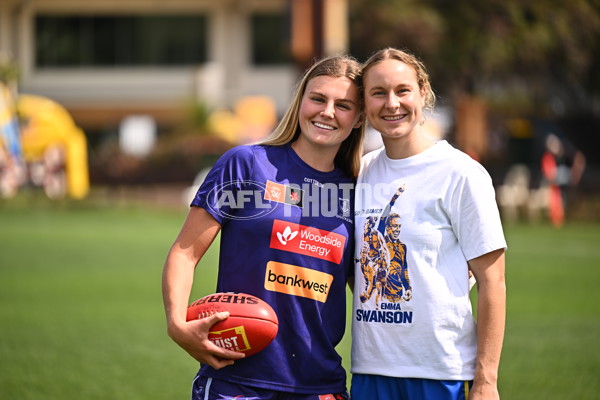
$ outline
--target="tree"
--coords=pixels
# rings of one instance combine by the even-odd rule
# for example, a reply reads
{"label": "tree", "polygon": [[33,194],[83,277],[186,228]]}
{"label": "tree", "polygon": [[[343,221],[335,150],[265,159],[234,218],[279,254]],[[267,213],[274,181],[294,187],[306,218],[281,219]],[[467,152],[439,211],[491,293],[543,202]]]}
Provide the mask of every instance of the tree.
{"label": "tree", "polygon": [[600,44],[600,2],[596,0],[488,0],[484,1],[412,0],[397,1],[381,0],[351,0],[351,52],[362,59],[379,48],[390,46],[409,49],[423,59],[429,70],[438,91],[450,95],[457,93],[483,94],[499,84],[508,89],[525,85],[530,98],[547,98],[557,93],[569,96],[569,103],[579,108],[586,106],[585,98],[600,93],[598,67]]}
{"label": "tree", "polygon": [[432,78],[433,86],[442,101],[453,105],[460,114],[456,119],[459,123],[455,132],[457,143],[465,150],[485,153],[487,128],[485,121],[488,108],[510,114],[533,115],[586,110],[592,111],[594,98],[600,97],[600,2],[596,0],[490,0],[483,1],[413,0],[394,1],[384,0],[351,0],[351,52],[362,60],[378,49],[389,46],[408,49],[424,61]]}

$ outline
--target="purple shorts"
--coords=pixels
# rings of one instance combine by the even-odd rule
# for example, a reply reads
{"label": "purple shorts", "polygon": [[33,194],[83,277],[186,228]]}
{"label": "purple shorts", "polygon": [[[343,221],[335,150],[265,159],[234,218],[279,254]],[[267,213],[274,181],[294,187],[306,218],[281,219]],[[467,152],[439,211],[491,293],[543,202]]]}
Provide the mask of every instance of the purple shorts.
{"label": "purple shorts", "polygon": [[284,392],[248,386],[199,375],[195,379],[192,386],[192,400],[290,400],[349,400],[348,392],[331,394],[303,394]]}

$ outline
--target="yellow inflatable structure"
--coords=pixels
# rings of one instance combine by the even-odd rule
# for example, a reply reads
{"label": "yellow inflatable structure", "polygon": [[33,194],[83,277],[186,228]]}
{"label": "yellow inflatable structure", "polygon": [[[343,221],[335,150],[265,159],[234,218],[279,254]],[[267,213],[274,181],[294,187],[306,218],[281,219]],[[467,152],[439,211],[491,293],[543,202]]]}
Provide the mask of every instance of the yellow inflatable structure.
{"label": "yellow inflatable structure", "polygon": [[87,195],[90,189],[88,164],[87,143],[85,134],[76,124],[66,109],[54,101],[44,97],[34,95],[22,94],[17,97],[14,109],[19,120],[18,153],[8,151],[6,140],[3,142],[0,134],[0,150],[4,150],[4,155],[9,154],[13,157],[11,164],[15,165],[24,164],[27,171],[27,180],[37,186],[42,186],[48,196],[54,198],[66,195],[72,198],[81,199]]}
{"label": "yellow inflatable structure", "polygon": [[21,139],[23,155],[28,164],[43,159],[47,151],[54,146],[60,148],[64,153],[67,187],[68,196],[78,199],[85,197],[89,191],[89,178],[87,148],[87,143],[85,135],[81,129],[77,127],[70,115],[64,108],[55,102],[43,97],[32,95],[20,95],[17,101],[17,108],[19,115],[23,122],[21,129]]}

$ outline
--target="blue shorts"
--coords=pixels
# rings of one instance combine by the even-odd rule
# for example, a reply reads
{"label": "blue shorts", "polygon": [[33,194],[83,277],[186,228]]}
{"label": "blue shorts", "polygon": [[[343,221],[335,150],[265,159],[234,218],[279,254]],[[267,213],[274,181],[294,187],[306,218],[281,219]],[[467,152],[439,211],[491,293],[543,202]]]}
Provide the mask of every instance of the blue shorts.
{"label": "blue shorts", "polygon": [[468,399],[472,381],[435,380],[414,378],[399,378],[374,375],[355,374],[352,376],[351,397],[352,400],[381,400],[385,399],[404,400],[464,400]]}
{"label": "blue shorts", "polygon": [[192,400],[258,400],[349,400],[348,393],[326,394],[301,394],[277,391],[253,387],[220,380],[204,376],[198,375],[194,381],[192,387]]}

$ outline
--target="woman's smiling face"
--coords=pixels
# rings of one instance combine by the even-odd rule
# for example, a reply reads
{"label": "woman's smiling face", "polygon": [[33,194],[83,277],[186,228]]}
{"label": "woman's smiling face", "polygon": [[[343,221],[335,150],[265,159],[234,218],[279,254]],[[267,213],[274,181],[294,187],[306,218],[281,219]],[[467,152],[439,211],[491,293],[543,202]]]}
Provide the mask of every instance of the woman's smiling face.
{"label": "woman's smiling face", "polygon": [[368,121],[373,128],[380,132],[384,141],[410,137],[417,127],[423,120],[423,109],[425,104],[424,93],[419,87],[415,70],[410,66],[400,61],[393,59],[386,59],[370,67],[364,77],[365,110]]}
{"label": "woman's smiling face", "polygon": [[303,96],[299,112],[299,122],[301,133],[298,141],[306,141],[312,145],[329,146],[339,147],[351,132],[353,128],[360,126],[360,118],[361,112],[359,90],[351,80],[345,77],[317,76],[309,81]]}

